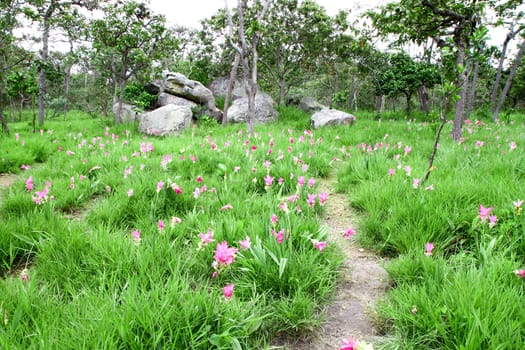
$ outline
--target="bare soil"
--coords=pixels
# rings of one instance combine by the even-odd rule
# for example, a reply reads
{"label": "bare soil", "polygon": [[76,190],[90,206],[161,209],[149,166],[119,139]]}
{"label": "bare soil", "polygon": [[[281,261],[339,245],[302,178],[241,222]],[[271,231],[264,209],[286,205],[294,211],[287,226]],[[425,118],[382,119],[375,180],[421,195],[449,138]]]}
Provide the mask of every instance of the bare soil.
{"label": "bare soil", "polygon": [[342,340],[351,336],[356,340],[372,343],[379,338],[381,329],[375,328],[373,306],[377,299],[383,295],[388,288],[388,276],[378,257],[361,247],[352,239],[343,238],[342,233],[349,228],[359,231],[355,213],[349,205],[347,195],[336,193],[333,188],[334,182],[333,178],[321,180],[318,192],[324,192],[329,194],[325,212],[324,224],[329,227],[329,241],[340,246],[346,257],[343,264],[340,281],[333,302],[324,310],[325,320],[319,329],[305,339],[286,339],[283,349],[295,350],[304,349],[339,349],[342,344]]}
{"label": "bare soil", "polygon": [[14,174],[2,174],[4,173],[0,174],[0,202],[2,199],[2,193],[4,189],[12,185],[18,179],[18,175]]}

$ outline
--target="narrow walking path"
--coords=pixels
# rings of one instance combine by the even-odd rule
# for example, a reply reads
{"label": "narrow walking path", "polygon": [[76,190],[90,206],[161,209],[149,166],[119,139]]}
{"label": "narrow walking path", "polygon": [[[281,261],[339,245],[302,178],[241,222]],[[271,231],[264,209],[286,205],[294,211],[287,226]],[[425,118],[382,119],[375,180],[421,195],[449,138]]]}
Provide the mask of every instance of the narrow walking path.
{"label": "narrow walking path", "polygon": [[351,336],[356,340],[372,343],[379,337],[378,330],[374,327],[373,314],[373,306],[375,302],[388,288],[388,278],[387,273],[382,266],[378,257],[362,248],[352,239],[343,238],[342,233],[349,228],[359,231],[356,220],[356,216],[349,204],[347,195],[336,193],[334,189],[335,175],[319,181],[319,192],[324,192],[329,195],[325,212],[324,223],[329,229],[329,241],[340,246],[346,256],[342,268],[342,273],[334,300],[327,308],[325,312],[326,318],[320,329],[308,339],[293,341],[289,341],[285,348],[290,350],[309,349],[329,350],[341,348],[342,340]]}

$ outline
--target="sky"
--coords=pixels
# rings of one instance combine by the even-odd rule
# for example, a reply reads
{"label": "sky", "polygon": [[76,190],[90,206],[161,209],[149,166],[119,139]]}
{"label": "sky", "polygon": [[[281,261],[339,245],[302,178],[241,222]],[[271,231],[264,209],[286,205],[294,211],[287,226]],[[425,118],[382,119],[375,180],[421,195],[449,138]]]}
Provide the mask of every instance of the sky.
{"label": "sky", "polygon": [[[173,25],[180,25],[195,28],[199,28],[199,24],[201,19],[207,18],[216,13],[219,9],[224,8],[224,0],[150,0],[150,7],[154,12],[165,15],[169,23]],[[355,13],[374,7],[381,3],[388,2],[384,0],[316,0],[317,3],[325,8],[329,15],[335,15],[339,9],[350,9]],[[231,9],[236,5],[236,0],[228,0],[228,4]]]}

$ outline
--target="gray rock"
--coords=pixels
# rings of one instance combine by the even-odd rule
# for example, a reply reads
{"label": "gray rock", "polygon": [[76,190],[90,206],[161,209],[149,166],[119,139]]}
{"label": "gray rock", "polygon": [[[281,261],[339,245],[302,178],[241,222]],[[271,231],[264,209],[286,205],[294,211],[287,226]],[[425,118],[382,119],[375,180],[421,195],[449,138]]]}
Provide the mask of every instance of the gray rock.
{"label": "gray rock", "polygon": [[[120,119],[122,123],[126,123],[133,122],[139,119],[139,114],[136,110],[135,106],[129,104],[123,103],[121,109]],[[118,103],[115,103],[112,108],[112,112],[113,112],[115,116],[118,112]]]}
{"label": "gray rock", "polygon": [[[264,123],[277,120],[277,111],[275,110],[276,104],[270,95],[260,91],[256,93],[255,102],[255,110],[254,123]],[[248,119],[248,98],[246,97],[235,100],[228,110],[228,122],[237,123],[245,123]]]}
{"label": "gray rock", "polygon": [[173,95],[181,97],[205,106],[209,115],[217,119],[222,118],[222,112],[216,107],[215,100],[212,92],[202,84],[200,82],[188,79],[187,77],[179,73],[169,72],[165,74],[165,78],[162,84],[163,91]]}
{"label": "gray rock", "polygon": [[320,111],[324,109],[328,109],[328,107],[323,105],[313,99],[313,98],[306,96],[301,98],[297,101],[297,107],[302,110],[309,113],[314,113]]}
{"label": "gray rock", "polygon": [[[223,97],[226,96],[227,89],[229,81],[229,78],[223,77],[221,78],[216,78],[210,83],[209,88],[212,92],[214,96],[218,97],[219,96]],[[242,82],[236,81],[233,88],[232,93],[232,101],[240,98],[247,97],[246,91]]]}
{"label": "gray rock", "polygon": [[144,113],[141,118],[139,125],[139,131],[141,132],[158,136],[172,135],[176,135],[190,126],[192,118],[192,112],[190,106],[185,106],[170,104],[150,112]]}
{"label": "gray rock", "polygon": [[167,93],[162,92],[158,95],[157,104],[160,108],[161,107],[172,104],[173,105],[189,107],[190,109],[198,106],[198,104],[194,102],[184,98],[172,95]]}
{"label": "gray rock", "polygon": [[342,111],[331,109],[324,109],[317,112],[312,115],[311,119],[312,127],[315,129],[325,126],[330,125],[346,125],[351,124],[356,121],[356,117],[348,113]]}

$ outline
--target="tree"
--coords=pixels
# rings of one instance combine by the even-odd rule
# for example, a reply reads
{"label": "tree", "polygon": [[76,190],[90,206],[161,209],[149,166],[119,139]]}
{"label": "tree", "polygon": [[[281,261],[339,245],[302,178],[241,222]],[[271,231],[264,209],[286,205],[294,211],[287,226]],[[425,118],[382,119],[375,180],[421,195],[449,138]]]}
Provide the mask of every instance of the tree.
{"label": "tree", "polygon": [[[242,63],[243,69],[243,76],[244,84],[248,99],[248,129],[250,133],[254,133],[253,122],[255,111],[255,97],[257,92],[258,52],[257,50],[261,37],[260,29],[262,21],[272,0],[269,0],[264,3],[255,20],[252,20],[247,28],[244,19],[244,14],[247,7],[247,0],[239,0],[237,3],[237,8],[238,24],[237,28],[238,34],[238,43],[235,43],[230,35],[230,43],[238,54]],[[234,27],[233,19],[229,9],[227,0],[225,0],[225,6],[231,33],[233,33]],[[247,37],[251,36],[249,43]],[[252,63],[249,62],[251,55]]]}
{"label": "tree", "polygon": [[[501,52],[500,52],[496,74],[493,85],[490,103],[489,107],[495,121],[497,120],[496,103],[499,99],[505,99],[505,95],[501,94],[498,100],[498,92],[500,88],[500,83],[505,61],[507,58],[508,46],[513,39],[525,29],[525,13],[521,7],[522,3],[522,0],[509,0],[502,3],[498,3],[495,7],[496,13],[498,17],[498,21],[497,25],[506,24],[508,27],[506,36],[502,44]],[[510,18],[510,22],[504,22]]]}
{"label": "tree", "polygon": [[369,14],[375,26],[382,35],[392,34],[397,36],[399,42],[414,42],[418,44],[423,44],[429,39],[433,40],[440,49],[452,50],[455,55],[455,84],[458,90],[459,98],[456,102],[453,129],[450,136],[455,140],[460,140],[462,132],[462,126],[468,82],[467,53],[471,44],[470,39],[475,30],[480,26],[486,3],[478,0],[470,0],[459,2],[452,0],[402,0],[398,3],[391,3],[386,5],[378,12],[370,12]]}
{"label": "tree", "polygon": [[102,59],[99,69],[108,71],[114,86],[114,103],[118,103],[117,112],[115,116],[115,123],[121,123],[121,112],[126,84],[131,77],[141,75],[149,78],[155,62],[160,60],[164,57],[172,54],[176,46],[175,42],[166,26],[165,16],[159,15],[154,15],[145,4],[134,1],[127,1],[117,5],[111,4],[104,8],[106,16],[102,19],[93,20],[92,29],[94,54]]}
{"label": "tree", "polygon": [[39,125],[44,125],[45,96],[46,92],[46,76],[49,54],[49,40],[50,32],[52,28],[60,25],[60,21],[66,14],[70,14],[73,5],[87,8],[91,10],[98,6],[98,0],[28,0],[24,12],[29,19],[39,22],[41,25],[42,35],[41,39],[42,43],[42,49],[40,53],[39,84],[39,114],[38,121]]}
{"label": "tree", "polygon": [[7,78],[7,92],[9,96],[15,97],[18,99],[19,115],[19,120],[22,121],[22,113],[25,102],[32,99],[34,95],[38,92],[38,85],[35,79],[34,72],[18,70],[11,73]]}

